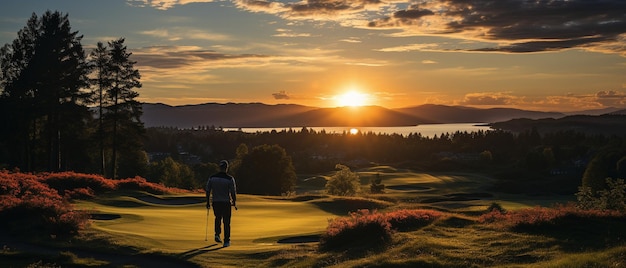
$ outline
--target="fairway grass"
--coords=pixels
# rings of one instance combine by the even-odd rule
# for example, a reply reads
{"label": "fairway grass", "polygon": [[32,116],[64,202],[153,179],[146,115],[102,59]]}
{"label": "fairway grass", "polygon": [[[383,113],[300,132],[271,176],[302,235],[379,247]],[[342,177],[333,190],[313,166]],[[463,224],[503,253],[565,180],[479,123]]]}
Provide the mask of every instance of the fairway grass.
{"label": "fairway grass", "polygon": [[[103,236],[112,244],[137,249],[140,253],[166,255],[204,267],[383,267],[387,266],[410,267],[599,267],[592,264],[612,264],[626,252],[624,248],[597,249],[593,252],[564,252],[556,238],[494,229],[476,223],[476,218],[495,202],[509,211],[541,205],[546,206],[569,201],[574,197],[560,196],[541,196],[507,195],[491,191],[492,179],[478,174],[419,173],[382,166],[358,171],[362,184],[364,197],[342,198],[320,194],[324,187],[307,185],[311,192],[294,197],[273,197],[239,194],[237,204],[239,209],[232,211],[232,246],[225,248],[213,241],[213,229],[214,217],[211,210],[208,218],[203,194],[157,196],[144,193],[115,193],[87,201],[76,201],[77,208],[90,211],[99,216],[92,220],[88,231]],[[367,208],[385,211],[408,208],[426,208],[446,212],[448,216],[418,230],[394,233],[392,245],[384,250],[358,253],[334,252],[320,252],[314,239],[325,231],[330,219],[344,216],[358,208]],[[368,194],[369,180],[378,175],[386,187],[384,194],[372,195]],[[316,180],[329,178],[321,174]],[[299,243],[297,238],[308,238]],[[287,240],[295,243],[278,243]]]}
{"label": "fairway grass", "polygon": [[[91,228],[115,235],[129,235],[143,240],[142,245],[149,245],[150,250],[174,253],[178,253],[215,244],[213,240],[214,217],[211,209],[208,216],[204,202],[194,204],[180,205],[150,204],[136,200],[144,206],[128,206],[124,207],[104,205],[95,202],[88,202],[82,201],[77,204],[79,208],[106,214],[119,215],[119,218],[108,220],[93,220]],[[274,246],[278,246],[278,239],[296,236],[301,236],[321,233],[325,228],[328,220],[336,216],[322,210],[312,204],[305,202],[298,202],[245,195],[238,195],[239,210],[232,209],[231,236],[233,246],[224,250],[239,250],[264,249]],[[204,241],[207,229],[208,219],[208,241]]]}

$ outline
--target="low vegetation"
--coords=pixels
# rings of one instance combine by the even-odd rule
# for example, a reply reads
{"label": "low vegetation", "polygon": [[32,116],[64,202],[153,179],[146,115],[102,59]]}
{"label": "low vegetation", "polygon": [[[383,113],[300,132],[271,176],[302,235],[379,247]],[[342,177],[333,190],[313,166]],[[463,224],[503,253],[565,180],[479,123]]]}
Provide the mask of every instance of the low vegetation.
{"label": "low vegetation", "polygon": [[[453,181],[451,176],[423,177],[400,170],[381,171],[372,169],[359,172],[363,177],[378,174],[390,188],[383,194],[349,197],[317,194],[277,197],[242,195],[239,209],[234,218],[237,238],[232,248],[221,249],[203,240],[204,210],[201,192],[190,192],[148,182],[140,177],[117,180],[106,179],[101,176],[69,172],[33,174],[0,171],[0,217],[7,220],[2,221],[2,237],[15,233],[20,240],[59,251],[56,255],[48,255],[35,248],[31,251],[16,251],[6,239],[0,264],[11,266],[52,267],[63,266],[118,267],[132,262],[138,267],[160,263],[182,267],[238,266],[243,267],[534,267],[620,267],[625,265],[626,213],[615,209],[582,207],[580,202],[549,206],[514,207],[508,202],[500,203],[487,196],[485,200],[464,199],[454,201],[456,205],[442,206],[451,202],[441,197],[442,202],[413,204],[402,201],[416,195],[414,191],[429,191],[436,183]],[[617,180],[609,183],[613,188],[605,190],[618,197],[622,183]],[[444,197],[459,186],[444,184],[439,194]],[[422,181],[421,187],[406,187],[407,173],[415,181]],[[483,208],[479,211],[466,206],[477,202]],[[421,192],[422,199],[433,199],[432,193]],[[601,192],[585,200],[603,199]],[[293,244],[280,245],[275,241],[297,241]],[[175,234],[163,232],[163,228],[178,230]],[[362,189],[368,189],[368,180],[363,180]],[[459,178],[459,185],[465,185],[466,181]],[[317,236],[320,243],[311,243]],[[95,215],[99,220],[88,220]],[[99,253],[85,254],[86,250]],[[300,217],[286,217],[293,214]]]}

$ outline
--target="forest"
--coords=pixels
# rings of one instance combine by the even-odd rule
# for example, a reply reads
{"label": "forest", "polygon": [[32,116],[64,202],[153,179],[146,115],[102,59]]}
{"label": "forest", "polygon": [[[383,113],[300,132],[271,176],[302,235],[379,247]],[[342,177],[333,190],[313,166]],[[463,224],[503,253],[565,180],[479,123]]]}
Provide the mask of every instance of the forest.
{"label": "forest", "polygon": [[[169,157],[177,163],[189,167],[199,183],[206,179],[206,163],[214,163],[222,159],[229,159],[239,163],[243,158],[240,147],[251,148],[269,144],[278,146],[286,151],[298,176],[304,178],[308,175],[333,171],[336,164],[346,165],[354,169],[377,165],[386,165],[426,172],[455,171],[488,174],[499,180],[495,187],[504,192],[536,194],[573,194],[583,182],[602,181],[607,177],[623,178],[626,170],[625,138],[615,135],[591,135],[571,130],[566,130],[540,134],[536,127],[519,133],[500,130],[473,132],[442,133],[433,137],[425,137],[417,133],[408,136],[370,133],[332,133],[318,132],[306,129],[251,133],[235,131],[224,131],[210,127],[193,129],[148,128],[145,148],[154,163]],[[249,162],[263,161],[261,158]],[[238,171],[236,166],[234,171],[236,176]]]}

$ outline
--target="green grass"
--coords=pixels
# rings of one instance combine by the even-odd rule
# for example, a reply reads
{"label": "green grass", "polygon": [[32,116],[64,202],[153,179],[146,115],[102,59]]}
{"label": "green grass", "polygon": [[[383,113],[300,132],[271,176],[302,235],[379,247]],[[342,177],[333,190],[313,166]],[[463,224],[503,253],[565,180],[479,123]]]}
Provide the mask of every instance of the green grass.
{"label": "green grass", "polygon": [[[477,216],[494,202],[509,210],[569,202],[575,197],[508,195],[490,192],[491,178],[474,174],[416,173],[387,166],[358,170],[363,183],[363,193],[368,192],[369,178],[379,174],[387,188],[384,194],[350,198],[333,197],[321,194],[323,175],[312,179],[305,187],[310,194],[293,197],[272,197],[239,195],[238,202],[239,210],[233,210],[232,227],[232,247],[222,248],[213,241],[213,212],[208,217],[208,241],[204,241],[207,224],[207,214],[201,194],[173,196],[161,196],[135,192],[126,192],[103,196],[93,200],[76,202],[75,207],[107,215],[118,215],[110,219],[94,220],[82,237],[59,251],[66,255],[48,258],[40,255],[39,260],[64,261],[75,267],[88,266],[92,267],[119,266],[111,263],[114,258],[154,259],[154,256],[165,256],[164,262],[179,260],[202,267],[464,267],[625,267],[626,246],[619,242],[603,243],[606,234],[599,232],[568,238],[568,233],[546,233],[538,231],[513,231],[477,223]],[[317,243],[283,244],[277,242],[284,238],[319,235],[324,232],[330,219],[343,216],[359,208],[366,208],[384,211],[408,208],[427,208],[444,211],[447,215],[425,227],[394,233],[389,247],[355,251],[318,251]],[[6,258],[38,260],[29,253],[6,249],[0,256]],[[79,249],[101,253],[94,256],[72,253]],[[588,228],[602,229],[603,222],[590,222]],[[595,240],[591,248],[574,239]]]}

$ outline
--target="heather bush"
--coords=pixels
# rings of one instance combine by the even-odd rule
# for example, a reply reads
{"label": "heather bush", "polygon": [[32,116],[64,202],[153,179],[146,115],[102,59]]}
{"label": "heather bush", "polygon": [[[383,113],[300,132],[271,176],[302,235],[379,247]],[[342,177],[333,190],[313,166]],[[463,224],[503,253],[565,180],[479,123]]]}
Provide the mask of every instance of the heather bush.
{"label": "heather bush", "polygon": [[395,211],[384,214],[386,218],[391,225],[392,229],[402,231],[421,228],[431,223],[443,215],[441,212],[432,210],[414,210],[405,209],[401,210]]}
{"label": "heather bush", "polygon": [[505,212],[497,210],[493,210],[484,214],[479,217],[478,221],[482,223],[491,224],[505,228],[520,228],[538,226],[555,225],[560,219],[569,218],[615,218],[624,217],[624,213],[614,210],[583,209],[571,204],[566,205],[559,205],[553,208],[537,207]]}
{"label": "heather bush", "polygon": [[181,189],[167,187],[161,184],[157,184],[155,183],[149,182],[144,178],[136,176],[137,177],[118,180],[116,182],[116,186],[118,190],[137,191],[144,191],[153,194],[157,194],[176,193],[189,192]]}
{"label": "heather bush", "polygon": [[429,224],[441,217],[443,213],[431,210],[413,210],[405,209],[386,213],[370,212],[367,208],[350,214],[350,217],[339,218],[331,220],[320,240],[320,247],[327,250],[332,249],[338,249],[348,247],[378,247],[386,245],[391,239],[394,230],[402,231],[420,228]]}
{"label": "heather bush", "polygon": [[326,250],[338,249],[348,247],[356,247],[360,248],[365,247],[374,247],[384,245],[391,241],[392,232],[390,223],[382,214],[374,212],[372,213],[368,210],[360,210],[350,214],[350,217],[337,218],[330,221],[325,232],[320,239],[320,248]]}
{"label": "heather bush", "polygon": [[93,197],[94,195],[114,190],[116,186],[115,182],[100,175],[86,174],[71,172],[61,172],[57,173],[49,173],[43,174],[41,180],[60,194],[68,194],[73,198],[80,198]]}
{"label": "heather bush", "polygon": [[37,237],[42,236],[63,236],[75,234],[83,225],[87,223],[88,216],[85,212],[73,211],[68,201],[64,198],[55,190],[50,188],[34,175],[21,173],[10,173],[7,171],[0,171],[0,217],[4,220],[0,221],[0,226],[3,231],[16,235]]}

